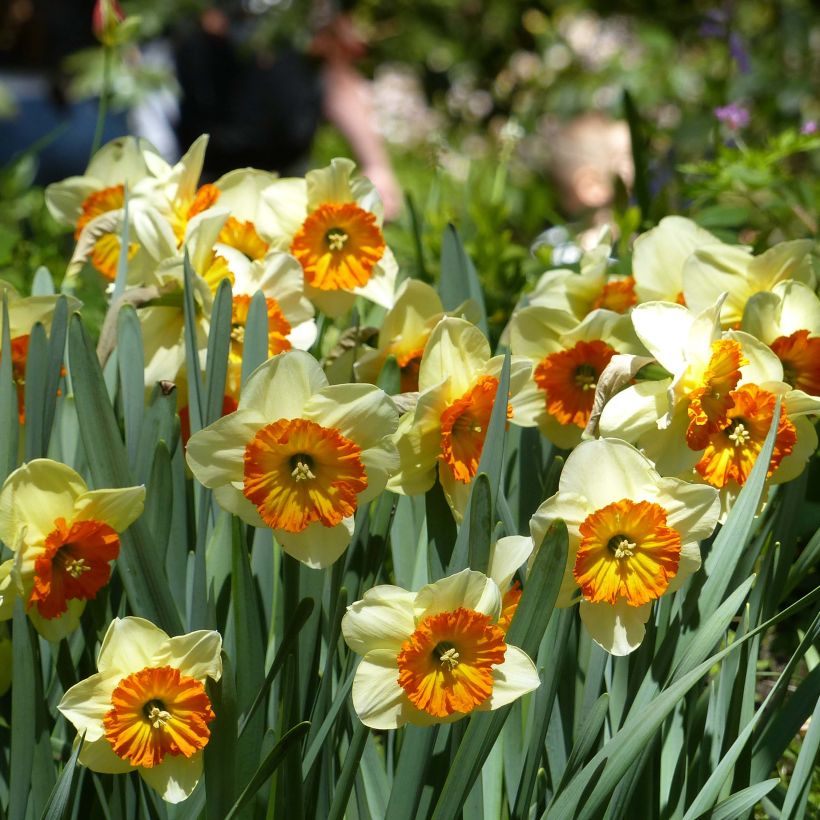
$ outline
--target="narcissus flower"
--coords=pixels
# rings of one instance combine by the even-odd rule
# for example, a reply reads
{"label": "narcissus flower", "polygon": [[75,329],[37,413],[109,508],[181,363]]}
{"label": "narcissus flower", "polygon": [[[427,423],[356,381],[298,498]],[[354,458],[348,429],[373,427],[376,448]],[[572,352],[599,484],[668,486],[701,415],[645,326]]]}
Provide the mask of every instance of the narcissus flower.
{"label": "narcissus flower", "polygon": [[649,460],[626,442],[610,438],[582,442],[569,456],[561,474],[558,492],[540,506],[530,523],[534,544],[540,544],[551,522],[559,518],[566,522],[569,534],[569,555],[557,605],[566,607],[576,601],[580,592],[580,616],[592,639],[613,655],[627,655],[641,644],[653,601],[679,587],[701,564],[698,542],[710,536],[717,522],[720,506],[716,489],[671,478],[661,478]]}
{"label": "narcissus flower", "polygon": [[384,489],[388,476],[399,464],[392,438],[398,423],[398,411],[383,391],[371,385],[330,385],[317,362],[306,352],[292,351],[274,356],[252,374],[242,391],[238,409],[191,437],[187,450],[187,460],[197,480],[214,489],[215,500],[224,508],[256,527],[269,527],[285,550],[311,567],[324,567],[334,562],[348,545],[353,532],[353,516],[359,505],[377,496]]}
{"label": "narcissus flower", "polygon": [[812,240],[796,240],[777,244],[759,256],[754,256],[747,249],[726,245],[711,245],[697,249],[684,264],[683,283],[685,303],[696,312],[704,310],[718,299],[723,292],[729,294],[722,305],[720,317],[723,328],[735,328],[740,325],[746,303],[755,293],[769,291],[779,282],[790,279],[805,283],[812,289],[815,285],[815,276],[812,268],[811,255],[814,244]]}
{"label": "narcissus flower", "polygon": [[533,363],[532,377],[513,402],[514,422],[522,426],[537,426],[546,437],[559,447],[570,449],[578,443],[589,420],[598,381],[613,356],[619,353],[644,353],[643,348],[635,335],[629,316],[602,309],[592,311],[579,324],[566,312],[534,305],[517,312],[510,322],[510,344],[512,352],[527,357]]}
{"label": "narcissus flower", "polygon": [[307,172],[305,179],[281,179],[269,186],[261,197],[274,214],[273,246],[296,256],[303,268],[308,297],[329,316],[337,316],[351,308],[357,294],[388,308],[393,306],[397,264],[382,234],[382,203],[374,187],[365,177],[353,177],[355,165],[350,160],[337,158],[326,168]]}
{"label": "narcissus flower", "polygon": [[[503,356],[490,357],[489,343],[480,330],[465,320],[450,317],[440,320],[429,338],[419,369],[419,399],[415,409],[402,417],[396,437],[401,461],[400,470],[388,481],[388,489],[410,495],[425,492],[435,484],[436,470],[448,501],[456,516],[463,515],[470,492],[470,485],[476,474],[498,385]],[[514,357],[511,362],[510,396],[515,397],[525,384],[530,371],[530,363],[521,357]],[[508,418],[512,413],[512,408],[508,408]]]}
{"label": "narcissus flower", "polygon": [[[143,486],[115,489],[89,490],[80,475],[66,465],[47,459],[36,459],[14,471],[7,479],[0,491],[0,538],[16,555],[7,563],[16,593],[23,598],[34,625],[43,636],[50,640],[59,640],[76,628],[87,600],[93,599],[110,578],[110,562],[118,557],[120,544],[119,535],[142,513],[145,494]],[[3,618],[12,616],[6,607],[5,600],[0,608]]]}
{"label": "narcissus flower", "polygon": [[342,622],[342,633],[349,647],[363,658],[356,671],[352,691],[353,705],[362,723],[375,729],[394,729],[406,723],[426,725],[457,720],[477,710],[494,710],[537,688],[540,681],[532,661],[522,650],[506,643],[505,632],[498,624],[502,604],[500,590],[493,580],[478,572],[466,570],[426,586],[416,593],[388,585],[377,586],[366,592],[363,599],[349,606]]}
{"label": "narcissus flower", "polygon": [[221,637],[216,631],[202,630],[172,638],[150,622],[136,617],[114,618],[103,640],[97,662],[98,673],[69,688],[57,708],[85,739],[79,758],[79,762],[96,772],[116,774],[135,771],[168,802],[179,803],[191,794],[203,772],[202,751],[210,739],[209,724],[215,717],[205,686],[208,678],[218,682],[222,674]]}

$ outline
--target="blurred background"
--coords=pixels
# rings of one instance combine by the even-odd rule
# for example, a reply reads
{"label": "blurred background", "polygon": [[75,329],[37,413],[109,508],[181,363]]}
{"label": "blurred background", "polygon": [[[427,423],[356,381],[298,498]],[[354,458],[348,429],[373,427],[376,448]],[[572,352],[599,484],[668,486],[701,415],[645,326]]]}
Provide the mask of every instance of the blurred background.
{"label": "blurred background", "polygon": [[[820,16],[811,0],[736,0],[732,2],[527,2],[523,0],[384,0],[293,2],[289,0],[121,0],[1,0],[0,24],[0,277],[23,285],[41,263],[60,277],[72,241],[52,224],[43,206],[41,185],[85,170],[92,144],[125,133],[141,134],[172,161],[203,131],[211,134],[205,173],[213,179],[231,168],[250,165],[297,175],[338,155],[352,155],[381,190],[394,224],[388,237],[402,266],[425,279],[435,278],[441,233],[448,222],[456,224],[487,288],[488,307],[499,327],[516,295],[550,263],[572,264],[604,223],[612,223],[626,253],[629,236],[670,212],[696,212],[697,220],[723,237],[763,245],[816,232],[820,51]],[[97,106],[106,87],[104,124]]]}

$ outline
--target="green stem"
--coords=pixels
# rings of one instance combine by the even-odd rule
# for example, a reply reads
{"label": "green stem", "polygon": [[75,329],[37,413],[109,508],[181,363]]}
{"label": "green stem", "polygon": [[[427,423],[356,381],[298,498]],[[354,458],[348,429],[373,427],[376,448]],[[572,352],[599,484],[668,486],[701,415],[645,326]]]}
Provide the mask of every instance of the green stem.
{"label": "green stem", "polygon": [[102,86],[99,100],[97,120],[95,130],[91,151],[91,159],[95,155],[101,144],[106,117],[108,109],[111,66],[111,48],[108,46],[104,46],[103,55],[103,67]]}

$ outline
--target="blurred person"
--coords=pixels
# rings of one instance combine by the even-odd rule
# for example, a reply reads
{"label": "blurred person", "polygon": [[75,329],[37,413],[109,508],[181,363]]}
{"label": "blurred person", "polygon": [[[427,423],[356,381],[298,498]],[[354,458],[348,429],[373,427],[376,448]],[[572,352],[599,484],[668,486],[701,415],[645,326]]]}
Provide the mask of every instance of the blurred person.
{"label": "blurred person", "polygon": [[182,93],[178,131],[181,146],[188,145],[202,133],[211,134],[205,161],[205,175],[213,179],[233,169],[248,165],[289,175],[301,175],[307,168],[310,148],[323,115],[348,139],[364,174],[372,180],[383,199],[385,219],[395,218],[401,208],[401,193],[383,143],[375,127],[369,84],[354,66],[367,49],[349,16],[328,5],[313,7],[313,35],[305,49],[299,49],[284,34],[265,49],[254,48],[253,37],[259,21],[233,2],[210,5],[195,22],[184,25],[176,36],[176,70]]}
{"label": "blurred person", "polygon": [[[0,167],[33,148],[38,158],[35,184],[43,185],[80,173],[86,167],[94,138],[99,100],[95,99],[71,101],[68,91],[68,77],[63,68],[64,58],[77,51],[97,45],[91,25],[94,0],[1,0],[0,5],[0,84],[11,98],[11,111],[0,117]],[[109,110],[102,137],[104,143],[128,132],[125,113]]]}

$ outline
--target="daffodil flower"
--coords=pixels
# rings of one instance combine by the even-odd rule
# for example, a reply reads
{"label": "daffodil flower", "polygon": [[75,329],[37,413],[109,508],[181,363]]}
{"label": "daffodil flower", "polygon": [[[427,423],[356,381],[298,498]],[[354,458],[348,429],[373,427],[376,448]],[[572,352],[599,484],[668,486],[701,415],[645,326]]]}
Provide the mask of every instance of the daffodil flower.
{"label": "daffodil flower", "polygon": [[[15,470],[7,479],[0,491],[0,538],[16,555],[5,564],[16,594],[22,597],[34,625],[43,636],[55,642],[76,628],[87,600],[93,599],[110,578],[110,562],[118,556],[120,543],[119,536],[143,511],[145,487],[89,490],[80,475],[66,465],[47,459],[36,459]],[[8,581],[0,580],[0,594],[4,595],[0,609],[0,618],[11,618],[11,594],[7,606]]]}
{"label": "daffodil flower", "polygon": [[[410,495],[426,492],[435,482],[437,472],[448,501],[455,515],[460,518],[466,508],[472,480],[476,474],[498,386],[503,356],[490,357],[489,343],[481,331],[466,320],[448,317],[441,320],[431,334],[420,364],[419,375],[420,395],[415,410],[402,417],[396,437],[401,463],[400,470],[388,481],[388,489]],[[514,398],[525,384],[530,372],[530,363],[522,357],[514,357],[511,362],[510,395]],[[508,406],[508,417],[513,409]]]}
{"label": "daffodil flower", "polygon": [[775,285],[772,291],[755,294],[747,302],[741,328],[768,345],[780,359],[783,366],[783,380],[794,388],[813,396],[820,396],[820,299],[810,287],[800,281],[786,280]]}
{"label": "daffodil flower", "polygon": [[338,316],[351,308],[358,295],[389,309],[393,305],[397,264],[382,234],[382,203],[372,183],[363,177],[353,177],[354,162],[336,157],[328,167],[308,172],[304,179],[281,179],[270,185],[261,197],[273,214],[272,246],[295,255],[303,268],[308,297],[329,316]]}
{"label": "daffodil flower", "polygon": [[187,461],[198,481],[213,489],[218,504],[254,526],[270,528],[285,551],[311,567],[324,567],[334,562],[349,544],[353,529],[353,516],[359,505],[377,496],[384,489],[388,475],[395,470],[399,462],[392,438],[398,423],[398,412],[382,390],[370,385],[329,385],[319,365],[307,352],[291,351],[273,357],[252,374],[242,391],[238,409],[191,437],[187,450]]}
{"label": "daffodil flower", "polygon": [[606,227],[601,233],[597,246],[583,254],[580,263],[580,274],[568,268],[548,271],[542,275],[528,298],[528,304],[546,307],[570,312],[579,321],[592,311],[601,308],[618,313],[626,313],[637,301],[634,278],[630,276],[610,276],[608,272],[611,249],[610,231]]}
{"label": "daffodil flower", "polygon": [[740,326],[746,303],[755,293],[769,291],[779,282],[790,279],[802,282],[814,289],[816,282],[812,266],[811,255],[814,244],[813,240],[795,240],[777,244],[759,256],[754,256],[748,249],[727,245],[711,245],[697,249],[687,258],[683,273],[683,289],[686,305],[699,312],[707,308],[724,293],[729,294],[722,305],[720,318],[723,328],[735,328]]}
{"label": "daffodil flower", "polygon": [[186,799],[194,789],[203,772],[202,751],[210,739],[209,724],[215,717],[205,686],[207,679],[218,681],[222,675],[221,636],[215,631],[201,630],[172,638],[150,622],[137,617],[115,618],[104,637],[97,661],[97,673],[73,686],[64,695],[57,708],[85,739],[79,757],[80,763],[97,772],[116,774],[137,771],[144,781],[168,802],[177,803]]}
{"label": "daffodil flower", "polygon": [[516,313],[510,323],[510,346],[513,353],[527,357],[533,363],[532,377],[513,402],[514,422],[522,426],[537,426],[548,439],[559,447],[570,449],[578,444],[590,418],[598,380],[612,358],[619,353],[644,353],[643,348],[635,335],[629,316],[602,309],[593,310],[579,323],[566,311],[532,305]]}
{"label": "daffodil flower", "polygon": [[530,523],[534,544],[540,544],[551,522],[560,518],[566,522],[569,534],[569,554],[557,604],[565,608],[580,598],[580,619],[595,642],[613,655],[627,655],[641,644],[653,601],[679,587],[701,564],[698,542],[710,536],[717,523],[720,505],[716,489],[671,478],[662,478],[648,459],[628,443],[613,438],[582,442],[569,456],[561,474],[558,492],[539,507]]}
{"label": "daffodil flower", "polygon": [[390,585],[377,586],[366,592],[363,599],[350,605],[342,621],[342,632],[347,645],[362,658],[355,675],[352,692],[353,706],[362,723],[375,729],[394,729],[406,723],[421,725],[455,721],[473,712],[497,709],[538,687],[540,681],[532,661],[521,649],[507,644],[504,630],[498,624],[502,604],[500,590],[494,581],[479,572],[465,570],[412,592]]}

